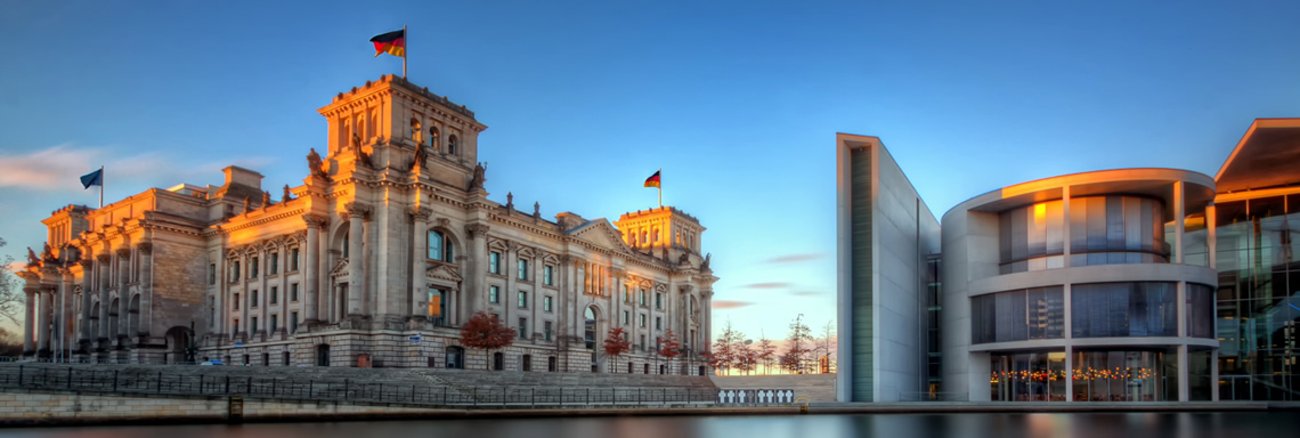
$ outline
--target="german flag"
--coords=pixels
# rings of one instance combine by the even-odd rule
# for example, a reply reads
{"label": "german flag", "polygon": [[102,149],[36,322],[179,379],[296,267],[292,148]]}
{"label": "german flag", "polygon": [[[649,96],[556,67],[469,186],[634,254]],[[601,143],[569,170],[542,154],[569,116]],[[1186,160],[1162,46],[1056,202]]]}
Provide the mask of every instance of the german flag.
{"label": "german flag", "polygon": [[656,171],[653,175],[647,178],[644,183],[644,187],[652,187],[661,188],[661,171]]}
{"label": "german flag", "polygon": [[405,29],[373,36],[370,40],[374,45],[376,50],[375,56],[377,57],[383,53],[387,53],[394,56],[405,58]]}

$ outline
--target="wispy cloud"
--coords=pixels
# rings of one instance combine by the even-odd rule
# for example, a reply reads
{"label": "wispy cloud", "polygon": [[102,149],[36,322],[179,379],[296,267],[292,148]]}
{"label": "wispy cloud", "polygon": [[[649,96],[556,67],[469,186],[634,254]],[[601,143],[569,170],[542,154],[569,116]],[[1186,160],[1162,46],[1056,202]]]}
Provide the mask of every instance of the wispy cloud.
{"label": "wispy cloud", "polygon": [[753,304],[752,302],[731,300],[713,300],[712,303],[712,308],[717,310],[726,309],[732,309],[744,307],[749,306]]}
{"label": "wispy cloud", "polygon": [[792,285],[790,283],[780,282],[761,282],[757,283],[753,283],[742,286],[743,288],[756,289],[781,289],[788,288]]}
{"label": "wispy cloud", "polygon": [[789,254],[775,257],[764,261],[764,263],[773,264],[796,264],[821,259],[824,255],[820,253],[798,253],[794,254]]}
{"label": "wispy cloud", "polygon": [[821,291],[802,290],[800,291],[795,291],[791,292],[791,295],[803,297],[818,296],[824,295]]}
{"label": "wispy cloud", "polygon": [[[188,179],[197,176],[216,175],[227,164],[210,162],[194,163],[194,160],[155,151],[122,154],[108,148],[98,147],[81,147],[63,144],[18,154],[0,155],[0,188],[9,187],[49,192],[53,191],[76,192],[83,190],[78,178],[102,166],[106,168],[106,184],[150,185],[155,184],[169,185],[184,182],[199,183]],[[258,168],[273,163],[273,157],[255,156],[236,160],[234,164],[246,167]]]}
{"label": "wispy cloud", "polygon": [[73,148],[67,145],[59,145],[18,155],[0,155],[0,187],[16,187],[43,190],[75,189],[79,187],[77,177],[92,170],[91,161],[100,155],[99,150]]}

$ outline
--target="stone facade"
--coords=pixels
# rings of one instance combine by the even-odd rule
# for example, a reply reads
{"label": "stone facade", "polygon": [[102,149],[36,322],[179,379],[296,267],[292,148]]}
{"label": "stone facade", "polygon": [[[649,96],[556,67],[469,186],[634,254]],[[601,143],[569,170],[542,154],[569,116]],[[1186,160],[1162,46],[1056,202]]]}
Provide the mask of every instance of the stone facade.
{"label": "stone facade", "polygon": [[[233,166],[226,168],[224,185],[201,187],[187,184],[146,191],[98,209],[70,205],[45,219],[49,244],[39,255],[33,252],[23,276],[30,303],[24,337],[27,354],[48,357],[62,351],[75,360],[138,363],[169,363],[218,358],[254,364],[490,367],[493,352],[459,349],[457,328],[475,312],[490,312],[521,333],[514,345],[501,352],[504,368],[565,371],[592,370],[626,372],[625,362],[637,364],[635,372],[656,371],[655,341],[673,331],[688,353],[664,372],[698,372],[699,350],[708,344],[713,275],[699,242],[704,229],[696,219],[670,206],[625,214],[615,223],[566,212],[545,220],[535,203],[531,211],[517,210],[509,193],[504,204],[487,200],[485,164],[477,164],[478,133],[486,129],[467,108],[391,75],[341,94],[319,111],[330,125],[325,156],[311,149],[302,186],[286,187],[276,203],[262,186],[260,173]],[[612,326],[624,326],[634,347],[613,366],[599,350]]]}

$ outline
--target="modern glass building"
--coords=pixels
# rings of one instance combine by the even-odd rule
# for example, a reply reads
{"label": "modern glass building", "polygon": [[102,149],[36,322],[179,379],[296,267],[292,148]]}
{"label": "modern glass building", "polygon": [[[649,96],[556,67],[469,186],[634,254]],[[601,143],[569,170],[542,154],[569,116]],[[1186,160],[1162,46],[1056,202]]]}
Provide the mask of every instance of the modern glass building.
{"label": "modern glass building", "polygon": [[[856,155],[848,140],[877,138],[840,135],[840,258],[841,346],[868,346],[882,354],[879,318],[903,302],[915,302],[921,329],[887,339],[890,357],[917,358],[916,372],[885,387],[871,379],[873,398],[843,393],[861,388],[841,381],[841,401],[936,400],[1073,402],[1106,401],[1300,400],[1300,369],[1296,361],[1300,300],[1300,155],[1300,119],[1256,119],[1214,177],[1187,170],[1153,168],[1108,170],[1052,177],[1002,188],[965,201],[942,215],[941,227],[898,227],[897,220],[882,228],[875,217],[898,214],[899,201],[879,197],[881,170],[867,164],[874,155]],[[862,369],[861,358],[880,363],[880,357],[841,353],[840,370]],[[884,255],[920,262],[881,266],[876,259]],[[898,251],[904,241],[915,241],[914,250]],[[925,218],[927,211],[903,217]],[[939,238],[939,246],[922,244]]]}
{"label": "modern glass building", "polygon": [[1029,182],[989,192],[956,206],[943,216],[943,381],[947,393],[965,393],[970,401],[1146,401],[1209,400],[1212,395],[1214,349],[1212,287],[1218,275],[1206,262],[1204,242],[1187,238],[1189,223],[1201,223],[1214,195],[1214,182],[1208,175],[1173,169],[1125,169],[1068,175]]}

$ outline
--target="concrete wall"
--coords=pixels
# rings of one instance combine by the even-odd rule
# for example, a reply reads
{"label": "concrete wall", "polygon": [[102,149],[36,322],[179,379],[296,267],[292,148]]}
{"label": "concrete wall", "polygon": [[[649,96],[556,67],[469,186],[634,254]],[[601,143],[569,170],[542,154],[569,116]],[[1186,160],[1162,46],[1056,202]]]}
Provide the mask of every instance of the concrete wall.
{"label": "concrete wall", "polygon": [[938,222],[878,138],[840,134],[837,138],[838,176],[839,288],[840,378],[837,383],[837,398],[842,401],[900,401],[922,392],[925,373],[925,256],[939,251]]}
{"label": "concrete wall", "polygon": [[[184,397],[154,398],[134,396],[34,392],[10,389],[0,392],[0,424],[22,424],[144,421],[152,423],[172,422],[227,421],[230,411],[230,400],[224,397]],[[303,402],[244,399],[241,412],[244,419],[252,420],[286,418],[333,417],[344,415],[377,414],[389,415],[410,415],[439,412],[443,410],[427,408],[363,405],[350,405],[331,402]]]}

